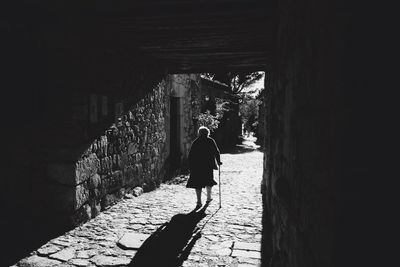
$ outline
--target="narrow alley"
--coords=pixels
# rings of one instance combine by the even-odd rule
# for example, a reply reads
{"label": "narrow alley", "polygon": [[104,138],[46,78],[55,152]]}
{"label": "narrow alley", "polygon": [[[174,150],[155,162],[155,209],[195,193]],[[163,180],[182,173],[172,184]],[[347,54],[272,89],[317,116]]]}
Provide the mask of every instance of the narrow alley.
{"label": "narrow alley", "polygon": [[[0,18],[2,79],[2,163],[0,185],[0,226],[2,241],[0,267],[153,266],[193,267],[198,266],[259,266],[273,267],[392,266],[397,260],[397,231],[398,159],[398,81],[396,9],[377,1],[309,0],[224,0],[40,1],[4,1]],[[171,178],[176,171],[185,169],[191,145],[201,125],[219,128],[214,139],[221,149],[237,143],[244,130],[256,133],[262,152],[247,144],[238,151],[222,154],[222,208],[219,208],[218,186],[214,187],[213,202],[197,211],[195,190],[186,188],[187,176]],[[247,88],[262,71],[264,75],[263,85]]]}
{"label": "narrow alley", "polygon": [[[189,214],[194,208],[196,204],[196,199],[194,191],[185,187],[187,177],[181,176],[173,179],[154,191],[121,201],[90,221],[64,235],[50,241],[35,251],[28,257],[18,262],[15,266],[21,267],[34,266],[143,266],[133,264],[136,254],[146,246],[141,244],[159,229],[175,215],[180,214]],[[197,236],[195,230],[187,242],[192,241],[187,254],[181,261],[181,266],[260,266],[261,227],[262,204],[260,189],[262,174],[263,153],[246,146],[234,152],[222,154],[221,159],[223,163],[221,170],[221,190],[222,208],[219,210],[219,199],[218,186],[213,187],[213,201],[205,210],[205,216],[200,215],[196,230],[201,229],[201,234]],[[149,260],[159,257],[156,248],[149,252]],[[167,247],[174,244],[177,240],[173,238],[168,240]],[[218,181],[218,171],[214,171],[214,177]],[[166,251],[166,247],[159,247],[160,251]],[[207,196],[203,193],[203,203]]]}

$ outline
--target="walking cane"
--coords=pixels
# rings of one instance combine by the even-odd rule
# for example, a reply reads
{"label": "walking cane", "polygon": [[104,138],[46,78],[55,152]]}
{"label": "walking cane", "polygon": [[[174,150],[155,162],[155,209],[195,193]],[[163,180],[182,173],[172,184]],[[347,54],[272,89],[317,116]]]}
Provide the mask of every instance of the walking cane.
{"label": "walking cane", "polygon": [[218,170],[219,168],[219,205],[220,203],[219,208],[223,207],[221,205],[221,178],[220,180],[221,172],[221,166],[220,164]]}

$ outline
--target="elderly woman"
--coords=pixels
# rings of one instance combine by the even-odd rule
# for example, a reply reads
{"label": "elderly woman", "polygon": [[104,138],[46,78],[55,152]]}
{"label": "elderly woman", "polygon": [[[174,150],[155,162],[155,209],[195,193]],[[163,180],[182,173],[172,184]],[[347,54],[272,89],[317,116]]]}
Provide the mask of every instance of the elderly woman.
{"label": "elderly woman", "polygon": [[222,164],[220,160],[220,153],[218,148],[214,140],[209,136],[210,132],[207,127],[201,126],[198,131],[198,138],[196,138],[192,144],[189,154],[189,160],[190,176],[186,186],[188,188],[193,188],[196,190],[197,200],[197,204],[196,208],[201,207],[202,203],[201,198],[202,188],[206,187],[207,191],[207,204],[212,201],[211,192],[212,186],[217,184],[213,176],[213,169],[218,169],[217,163],[218,165]]}

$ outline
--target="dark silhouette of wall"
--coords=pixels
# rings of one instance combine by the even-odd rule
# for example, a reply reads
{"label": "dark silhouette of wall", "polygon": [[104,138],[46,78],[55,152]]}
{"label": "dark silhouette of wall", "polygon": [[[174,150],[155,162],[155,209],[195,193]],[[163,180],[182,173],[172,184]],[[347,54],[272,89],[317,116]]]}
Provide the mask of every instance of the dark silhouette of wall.
{"label": "dark silhouette of wall", "polygon": [[[391,104],[384,99],[383,89],[391,84],[391,79],[388,75],[392,66],[386,60],[392,55],[383,33],[388,29],[381,14],[374,11],[374,6],[365,3],[326,1],[297,1],[276,1],[276,50],[271,72],[266,75],[266,115],[265,164],[263,186],[264,200],[263,237],[263,266],[370,266],[390,263],[390,247],[388,237],[393,229],[389,220],[387,210],[392,194],[387,186],[379,185],[383,181],[391,180],[394,173],[390,164],[394,153],[390,148],[392,130],[388,130]],[[368,14],[374,14],[372,21]]]}
{"label": "dark silhouette of wall", "polygon": [[[10,17],[1,23],[5,40],[2,44],[2,65],[8,70],[1,82],[5,100],[1,106],[3,122],[6,126],[3,151],[6,156],[2,165],[1,194],[1,234],[4,243],[2,265],[11,264],[49,239],[94,216],[103,208],[113,203],[112,195],[123,197],[119,189],[126,187],[142,186],[149,191],[160,183],[168,155],[167,142],[160,137],[155,142],[154,135],[156,131],[161,135],[169,119],[163,117],[163,130],[159,124],[160,114],[167,117],[169,87],[166,82],[156,87],[166,76],[162,69],[153,67],[149,70],[148,66],[134,67],[128,58],[116,55],[114,51],[87,50],[87,44],[77,44],[78,36],[69,35],[74,31],[67,27],[56,29],[47,24],[43,25],[37,17],[27,15],[23,21]],[[121,171],[121,149],[128,149],[127,121],[138,128],[134,140],[145,147],[138,147],[136,152],[143,152],[143,160],[130,160],[136,170]],[[135,113],[134,120],[128,117],[128,111],[139,112],[145,118],[141,120]],[[111,140],[110,126],[116,122],[115,138]],[[101,136],[108,135],[109,139],[104,148]],[[147,143],[159,143],[150,148]],[[121,118],[122,127],[118,123],[117,116]],[[145,131],[148,138],[143,141]],[[160,128],[148,128],[151,120],[151,126]],[[125,156],[125,166],[129,165]],[[159,102],[167,105],[163,108]],[[156,162],[151,159],[162,160]],[[152,156],[158,153],[159,157]]]}

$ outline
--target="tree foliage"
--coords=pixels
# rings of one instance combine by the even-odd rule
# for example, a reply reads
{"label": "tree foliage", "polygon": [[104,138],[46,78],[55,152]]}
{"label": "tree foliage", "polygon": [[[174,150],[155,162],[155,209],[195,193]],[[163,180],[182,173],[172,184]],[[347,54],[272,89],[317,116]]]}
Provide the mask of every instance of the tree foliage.
{"label": "tree foliage", "polygon": [[264,72],[229,72],[225,73],[207,73],[203,75],[208,78],[213,80],[218,81],[227,85],[230,86],[231,89],[233,93],[238,94],[242,92],[245,88],[250,86],[252,85],[264,77]]}
{"label": "tree foliage", "polygon": [[258,124],[259,106],[261,104],[261,100],[260,100],[253,96],[244,94],[243,93],[241,102],[240,107],[239,107],[243,125],[244,125],[245,130],[249,132],[255,132]]}
{"label": "tree foliage", "polygon": [[229,111],[231,110],[230,105],[230,101],[228,100],[223,99],[219,98],[215,98],[216,106],[216,114],[218,118],[218,119],[222,118],[224,113]]}
{"label": "tree foliage", "polygon": [[[238,96],[240,99],[239,109],[242,122],[246,130],[255,132],[258,124],[258,118],[259,106],[261,103],[259,96],[255,96],[255,93],[260,94],[263,88],[258,88],[249,92],[248,87],[256,83],[264,77],[264,72],[222,72],[220,73],[205,73],[201,75],[204,77],[227,85],[230,87],[232,94]],[[215,120],[221,120],[223,112],[229,111],[229,103],[216,99],[216,113]],[[204,121],[210,124],[211,119],[205,120],[206,116],[204,114]],[[219,126],[217,125],[215,129]]]}
{"label": "tree foliage", "polygon": [[219,120],[219,116],[217,115],[212,115],[208,110],[204,113],[200,113],[197,117],[198,125],[200,126],[204,126],[206,127],[212,132],[216,129],[218,128],[220,122]]}
{"label": "tree foliage", "polygon": [[200,113],[196,118],[198,121],[199,126],[205,126],[210,129],[211,133],[212,132],[218,128],[220,121],[224,114],[226,112],[230,110],[229,103],[230,102],[220,98],[215,98],[216,102],[216,107],[215,114],[217,115],[212,115],[208,109],[205,113]]}

